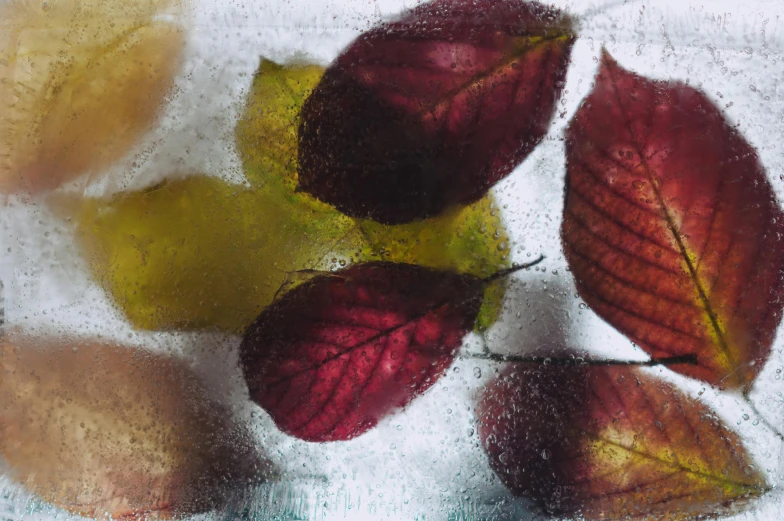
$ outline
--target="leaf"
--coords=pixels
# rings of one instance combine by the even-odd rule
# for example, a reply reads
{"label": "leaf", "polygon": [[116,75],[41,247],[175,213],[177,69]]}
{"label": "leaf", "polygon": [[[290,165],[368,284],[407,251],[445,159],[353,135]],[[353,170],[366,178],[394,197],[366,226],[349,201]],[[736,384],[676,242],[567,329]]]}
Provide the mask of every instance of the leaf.
{"label": "leaf", "polygon": [[784,303],[781,266],[784,259],[784,219],[758,155],[704,94],[679,82],[651,81],[620,68],[606,52],[594,89],[577,112],[567,131],[567,186],[562,235],[565,251],[581,297],[602,317],[654,357],[694,353],[700,364],[673,366],[676,371],[729,389],[750,387],[769,354]]}
{"label": "leaf", "polygon": [[[316,86],[324,73],[324,67],[304,62],[280,64],[262,58],[254,79],[242,116],[235,129],[236,143],[245,167],[244,172],[250,183],[257,187],[283,184],[290,193],[295,194],[297,184],[297,132],[300,122],[299,115],[305,100]],[[296,194],[302,201],[318,204],[317,200],[302,194]]]}
{"label": "leaf", "polygon": [[427,390],[452,362],[465,334],[471,329],[481,305],[483,281],[475,277],[411,265],[376,262],[356,265],[336,273],[319,276],[293,290],[267,308],[245,334],[240,350],[242,365],[252,399],[268,412],[281,430],[302,440],[320,442],[352,439],[374,427],[380,420]]}
{"label": "leaf", "polygon": [[487,388],[479,404],[479,433],[493,468],[504,484],[515,494],[531,499],[543,510],[559,516],[595,519],[687,519],[713,517],[724,508],[761,495],[767,490],[765,478],[756,468],[737,435],[728,430],[716,416],[702,404],[687,397],[671,385],[634,368],[590,365],[570,366],[524,364],[509,368]]}
{"label": "leaf", "polygon": [[152,126],[181,63],[185,35],[179,26],[155,17],[178,12],[174,1],[127,2],[123,0],[49,1],[12,0],[0,3],[0,137],[0,192],[39,191],[51,189],[82,174],[103,169],[120,157]]}
{"label": "leaf", "polygon": [[400,20],[385,24],[362,35],[332,64],[303,107],[299,135],[299,187],[353,217],[371,218],[384,224],[399,224],[436,215],[449,206],[477,201],[495,183],[510,173],[534,148],[546,133],[564,80],[572,43],[571,22],[558,11],[537,3],[508,0],[436,0],[406,12]]}
{"label": "leaf", "polygon": [[182,361],[91,339],[33,337],[13,332],[0,342],[0,452],[10,477],[52,504],[84,516],[138,519],[164,518],[207,511],[222,505],[231,493],[250,479],[261,479],[271,468],[258,456],[248,431],[231,421],[230,412],[210,397],[210,393]]}
{"label": "leaf", "polygon": [[120,194],[109,198],[91,198],[77,202],[77,210],[62,213],[73,216],[81,249],[96,279],[109,293],[135,327],[156,330],[188,330],[215,329],[241,334],[271,301],[289,273],[300,269],[327,266],[331,257],[347,262],[362,248],[362,239],[354,230],[352,220],[327,207],[322,211],[288,201],[284,193],[249,190],[205,175],[166,182],[154,189]]}

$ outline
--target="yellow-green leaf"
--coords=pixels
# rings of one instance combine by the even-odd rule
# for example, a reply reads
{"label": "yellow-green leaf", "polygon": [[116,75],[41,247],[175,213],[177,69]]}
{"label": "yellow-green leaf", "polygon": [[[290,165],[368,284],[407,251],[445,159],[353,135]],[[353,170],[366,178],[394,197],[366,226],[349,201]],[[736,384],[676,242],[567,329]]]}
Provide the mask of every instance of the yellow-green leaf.
{"label": "yellow-green leaf", "polygon": [[319,211],[290,200],[281,193],[233,186],[219,179],[203,176],[167,182],[148,190],[122,194],[112,198],[91,198],[80,202],[75,217],[79,242],[97,280],[109,293],[134,326],[144,329],[215,329],[241,333],[273,298],[290,273],[304,269],[328,269],[330,260],[339,256],[345,261],[361,247],[352,220],[327,207]]}
{"label": "yellow-green leaf", "polygon": [[306,99],[323,75],[324,68],[314,64],[300,64],[282,65],[262,59],[254,79],[244,112],[235,130],[238,148],[246,168],[245,175],[252,184],[259,186],[284,183],[292,192],[296,189],[297,177],[296,153],[300,110]]}

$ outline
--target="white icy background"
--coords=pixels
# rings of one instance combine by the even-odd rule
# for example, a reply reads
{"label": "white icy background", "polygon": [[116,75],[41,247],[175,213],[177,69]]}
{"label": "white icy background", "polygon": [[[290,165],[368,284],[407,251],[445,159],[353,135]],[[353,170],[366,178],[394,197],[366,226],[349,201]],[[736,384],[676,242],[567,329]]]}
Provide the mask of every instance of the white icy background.
{"label": "white icy background", "polygon": [[[250,403],[236,363],[238,338],[203,334],[135,332],[91,278],[74,245],[69,226],[52,215],[45,206],[10,198],[0,199],[0,278],[5,284],[8,324],[50,334],[66,331],[104,338],[187,357],[244,420],[251,422],[266,453],[282,470],[284,481],[254,490],[232,511],[201,516],[207,518],[358,520],[529,519],[524,502],[512,498],[491,472],[475,431],[472,399],[498,368],[491,363],[460,359],[430,391],[368,433],[347,443],[310,444],[280,434],[265,412]],[[781,201],[784,197],[784,4],[779,0],[708,1],[674,0],[612,2],[562,0],[554,3],[575,15],[581,26],[560,107],[547,138],[517,170],[495,188],[512,238],[513,261],[523,262],[541,253],[548,256],[543,268],[519,274],[509,288],[504,318],[487,336],[491,351],[533,352],[562,344],[616,358],[647,358],[644,354],[580,303],[560,248],[559,233],[564,173],[562,131],[591,86],[602,45],[625,67],[652,78],[679,79],[704,90],[757,149]],[[158,128],[98,181],[78,180],[64,189],[100,193],[142,188],[166,178],[206,172],[239,183],[244,182],[233,140],[233,128],[260,57],[281,61],[306,59],[326,64],[363,30],[418,3],[412,0],[195,0],[186,65]],[[652,370],[713,407],[741,436],[776,488],[750,511],[725,519],[776,520],[781,518],[784,448],[738,398],[658,368]],[[759,408],[780,428],[784,425],[784,339],[779,338],[752,395]],[[0,516],[4,519],[60,519],[73,517],[38,503],[0,477]],[[479,339],[471,334],[464,349],[479,349]]]}

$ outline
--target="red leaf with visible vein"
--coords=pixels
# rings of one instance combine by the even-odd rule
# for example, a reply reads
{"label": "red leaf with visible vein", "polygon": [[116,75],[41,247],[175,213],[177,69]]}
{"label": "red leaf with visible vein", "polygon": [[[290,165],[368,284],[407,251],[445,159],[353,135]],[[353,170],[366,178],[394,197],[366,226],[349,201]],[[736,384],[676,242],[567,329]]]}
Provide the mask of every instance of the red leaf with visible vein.
{"label": "red leaf with visible vein", "polygon": [[452,362],[464,336],[472,327],[480,306],[484,282],[478,278],[411,265],[378,262],[356,265],[337,273],[319,276],[290,291],[266,309],[246,333],[241,346],[242,365],[252,398],[268,412],[281,430],[300,439],[323,442],[349,439],[364,433],[397,408],[402,407],[429,388]]}
{"label": "red leaf with visible vein", "polygon": [[738,436],[727,429],[713,413],[700,403],[685,396],[671,385],[634,368],[613,366],[550,366],[527,364],[510,368],[488,387],[479,404],[479,432],[492,466],[504,484],[516,494],[533,500],[544,510],[561,516],[594,519],[689,519],[716,514],[720,509],[763,494],[767,488],[764,476],[753,465]]}
{"label": "red leaf with visible vein", "polygon": [[726,388],[748,388],[767,359],[784,303],[782,271],[784,218],[755,151],[704,94],[681,83],[652,81],[623,70],[605,53],[594,89],[577,112],[567,131],[567,186],[562,235],[566,254],[582,298],[605,320],[620,330],[654,357],[695,353],[700,364],[673,366],[676,371]]}
{"label": "red leaf with visible vein", "polygon": [[436,0],[407,12],[401,19],[363,34],[333,63],[303,107],[299,139],[299,187],[353,217],[369,217],[384,223],[403,223],[437,214],[450,204],[474,202],[525,158],[545,135],[563,84],[573,40],[570,21],[555,10],[534,2],[511,0]]}

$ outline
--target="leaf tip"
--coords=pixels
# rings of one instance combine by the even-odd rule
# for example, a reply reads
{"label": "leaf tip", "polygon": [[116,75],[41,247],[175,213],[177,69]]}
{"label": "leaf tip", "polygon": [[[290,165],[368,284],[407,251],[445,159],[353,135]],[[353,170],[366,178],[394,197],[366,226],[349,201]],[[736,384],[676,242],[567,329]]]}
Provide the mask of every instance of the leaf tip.
{"label": "leaf tip", "polygon": [[284,70],[284,66],[265,57],[261,56],[259,61],[259,65],[255,73],[255,76],[262,76],[266,74],[274,73],[278,73],[283,70]]}
{"label": "leaf tip", "polygon": [[604,45],[601,50],[601,54],[600,61],[602,71],[612,68],[620,68],[617,62],[612,56]]}

